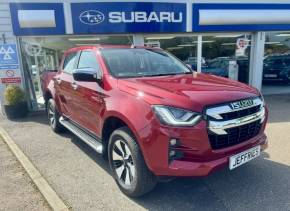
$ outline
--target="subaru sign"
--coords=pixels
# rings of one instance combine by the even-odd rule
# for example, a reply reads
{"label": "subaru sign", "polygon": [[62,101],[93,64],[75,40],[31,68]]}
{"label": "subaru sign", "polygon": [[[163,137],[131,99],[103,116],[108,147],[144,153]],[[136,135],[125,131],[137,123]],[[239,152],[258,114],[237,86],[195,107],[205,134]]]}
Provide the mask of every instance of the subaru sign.
{"label": "subaru sign", "polygon": [[97,3],[72,3],[71,5],[73,24],[73,29],[75,34],[105,33],[124,33],[161,32],[186,32],[186,3],[162,3],[140,2],[99,2]]}
{"label": "subaru sign", "polygon": [[89,11],[85,11],[80,14],[79,18],[80,20],[83,24],[94,25],[98,24],[104,21],[105,17],[104,14],[98,11],[94,10],[87,10]]}

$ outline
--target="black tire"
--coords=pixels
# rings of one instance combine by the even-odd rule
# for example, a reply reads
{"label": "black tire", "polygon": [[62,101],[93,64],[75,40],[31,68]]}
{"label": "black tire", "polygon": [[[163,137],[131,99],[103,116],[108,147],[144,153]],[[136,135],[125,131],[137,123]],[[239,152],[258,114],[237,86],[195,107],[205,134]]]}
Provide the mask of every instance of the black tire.
{"label": "black tire", "polygon": [[49,123],[49,124],[51,128],[54,132],[59,133],[63,131],[64,129],[64,128],[59,122],[60,115],[56,107],[55,102],[52,98],[48,100],[47,105],[47,112]]}
{"label": "black tire", "polygon": [[[145,162],[141,151],[132,133],[128,127],[123,127],[114,131],[110,137],[109,142],[108,151],[108,155],[109,161],[113,176],[117,184],[123,193],[130,197],[139,197],[153,190],[156,185],[157,181],[157,177],[149,170]],[[125,181],[128,176],[130,183],[128,186]],[[123,150],[121,153],[117,150],[121,147]],[[130,153],[126,153],[129,149]],[[115,159],[117,155],[119,159]],[[121,177],[117,175],[121,173]],[[124,170],[119,170],[122,169],[122,165]],[[117,144],[119,147],[118,149]],[[131,156],[128,155],[131,154]]]}

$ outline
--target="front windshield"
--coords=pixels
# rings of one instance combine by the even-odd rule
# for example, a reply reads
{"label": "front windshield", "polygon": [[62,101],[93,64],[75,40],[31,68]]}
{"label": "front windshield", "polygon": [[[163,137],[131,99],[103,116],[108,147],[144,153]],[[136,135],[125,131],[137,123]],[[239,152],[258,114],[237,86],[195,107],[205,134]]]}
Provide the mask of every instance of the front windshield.
{"label": "front windshield", "polygon": [[131,49],[104,49],[101,51],[107,65],[112,75],[118,78],[137,77],[155,76],[168,75],[182,74],[191,73],[190,69],[177,59],[173,56],[166,52],[158,49],[137,49],[133,48]]}

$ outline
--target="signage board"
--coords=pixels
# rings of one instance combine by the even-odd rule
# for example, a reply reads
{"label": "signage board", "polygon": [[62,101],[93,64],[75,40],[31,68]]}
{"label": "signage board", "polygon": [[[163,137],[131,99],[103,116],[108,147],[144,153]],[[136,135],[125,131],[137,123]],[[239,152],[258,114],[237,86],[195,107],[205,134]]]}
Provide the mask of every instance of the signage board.
{"label": "signage board", "polygon": [[3,84],[21,84],[21,75],[20,70],[19,61],[16,44],[14,43],[12,44],[0,44],[0,82]]}
{"label": "signage board", "polygon": [[242,32],[263,31],[273,31],[290,30],[290,4],[269,4],[265,3],[261,4],[253,3],[249,4],[243,3],[194,3],[192,6],[193,11],[192,14],[192,32],[233,32],[238,31]]}
{"label": "signage board", "polygon": [[0,66],[3,66],[18,65],[19,63],[18,59],[17,52],[16,44],[0,44]]}
{"label": "signage board", "polygon": [[84,34],[107,33],[140,33],[144,32],[148,33],[177,32],[186,32],[186,3],[171,3],[149,2],[93,2],[91,3],[72,3],[71,6],[73,28],[74,34]]}
{"label": "signage board", "polygon": [[65,34],[65,24],[63,4],[61,3],[21,3],[10,3],[10,10],[14,35],[18,36],[33,35],[61,35]]}
{"label": "signage board", "polygon": [[21,77],[14,77],[10,78],[1,78],[1,83],[4,84],[21,84]]}

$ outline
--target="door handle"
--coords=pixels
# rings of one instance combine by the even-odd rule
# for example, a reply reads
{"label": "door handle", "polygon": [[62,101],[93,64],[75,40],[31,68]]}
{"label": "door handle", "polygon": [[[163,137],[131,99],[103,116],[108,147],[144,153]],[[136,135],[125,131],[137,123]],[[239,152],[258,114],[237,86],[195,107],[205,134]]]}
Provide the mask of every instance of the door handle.
{"label": "door handle", "polygon": [[59,85],[62,81],[60,77],[56,78],[56,80]]}
{"label": "door handle", "polygon": [[78,87],[79,86],[75,83],[77,82],[72,82],[71,85],[74,90],[76,90]]}

